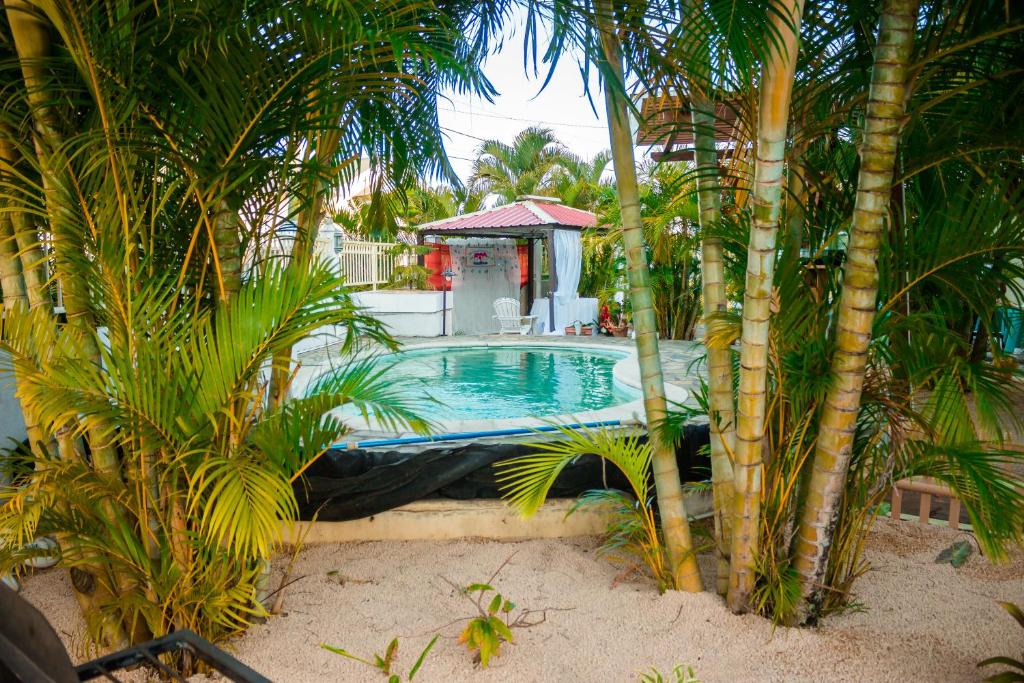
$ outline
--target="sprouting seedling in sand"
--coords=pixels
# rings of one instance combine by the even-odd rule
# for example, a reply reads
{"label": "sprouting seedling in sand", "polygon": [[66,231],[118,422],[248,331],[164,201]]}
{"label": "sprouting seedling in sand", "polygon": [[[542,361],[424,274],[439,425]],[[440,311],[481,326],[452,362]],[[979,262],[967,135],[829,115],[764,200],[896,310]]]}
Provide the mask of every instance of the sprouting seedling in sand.
{"label": "sprouting seedling in sand", "polygon": [[[375,654],[372,660],[359,657],[341,648],[336,647],[321,643],[320,647],[326,650],[377,669],[384,675],[388,677],[388,683],[402,683],[403,679],[399,674],[391,672],[397,660],[399,641],[397,637],[390,641],[383,655]],[[404,680],[411,683],[422,666],[426,658],[438,639],[436,635],[422,651]]]}
{"label": "sprouting seedling in sand", "polygon": [[461,587],[446,578],[440,577],[474,605],[478,615],[464,618],[468,620],[459,637],[459,643],[464,644],[471,652],[475,652],[474,661],[485,669],[491,658],[499,655],[502,644],[514,642],[513,629],[533,627],[545,622],[549,610],[563,611],[567,608],[523,609],[515,614],[516,604],[498,592],[492,585],[499,574],[511,561],[514,554],[504,561],[485,583],[472,583],[465,587]]}

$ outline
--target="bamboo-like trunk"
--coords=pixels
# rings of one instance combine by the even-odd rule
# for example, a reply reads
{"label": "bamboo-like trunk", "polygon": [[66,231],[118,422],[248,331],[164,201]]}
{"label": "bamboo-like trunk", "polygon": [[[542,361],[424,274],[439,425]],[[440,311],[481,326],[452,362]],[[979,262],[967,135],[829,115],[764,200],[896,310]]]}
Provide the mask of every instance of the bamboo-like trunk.
{"label": "bamboo-like trunk", "polygon": [[[52,303],[46,286],[45,259],[39,240],[38,231],[32,227],[25,213],[9,207],[9,218],[13,230],[15,242],[21,263],[21,272],[30,310],[44,305],[52,308]],[[0,122],[0,159],[12,168],[17,168],[23,160],[14,141],[13,132],[7,124]]]}
{"label": "bamboo-like trunk", "polygon": [[[69,327],[76,327],[82,331],[83,356],[91,362],[99,363],[100,356],[87,289],[87,283],[73,276],[76,271],[73,264],[82,255],[67,241],[68,231],[62,218],[63,204],[60,197],[60,187],[66,173],[60,159],[62,142],[51,94],[47,92],[49,81],[44,65],[51,51],[49,27],[36,8],[23,0],[3,0],[16,52],[19,59],[34,126],[33,137],[41,173],[46,206]],[[71,571],[75,597],[84,613],[97,613],[99,604],[110,597],[95,576],[107,571],[103,566]],[[88,430],[92,461],[97,468],[109,472],[119,469],[118,456],[105,434],[113,433],[112,429],[102,427]],[[31,255],[24,271],[42,269],[41,252],[36,250],[32,232],[26,224],[14,226],[16,235],[26,242],[22,255]],[[121,646],[126,640],[122,624],[105,620],[100,634],[105,645]],[[54,430],[61,458],[77,457],[70,427],[66,425]],[[33,306],[46,304],[45,290],[41,286]]]}
{"label": "bamboo-like trunk", "polygon": [[796,62],[800,22],[803,11],[803,0],[790,0],[771,21],[779,39],[762,69],[754,182],[752,193],[753,212],[747,259],[746,283],[743,310],[735,466],[735,492],[733,510],[733,534],[729,585],[727,603],[734,612],[747,612],[755,581],[755,565],[760,551],[759,542],[762,481],[762,452],[766,404],[767,362],[770,313],[789,109]]}
{"label": "bamboo-like trunk", "polygon": [[629,125],[627,104],[618,88],[624,87],[621,46],[616,32],[610,1],[602,0],[596,4],[603,56],[617,85],[606,83],[604,89],[610,139],[622,220],[622,238],[625,250],[645,411],[653,457],[652,466],[658,504],[667,551],[674,578],[675,588],[693,592],[702,590],[702,582],[693,547],[674,447],[662,434],[662,424],[668,411],[658,348],[657,330],[642,225],[633,143]]}
{"label": "bamboo-like trunk", "polygon": [[240,233],[241,221],[238,212],[230,207],[227,202],[222,200],[218,205],[216,214],[213,221],[213,231],[214,247],[217,259],[215,278],[216,293],[219,300],[225,303],[229,303],[241,289],[242,269],[242,259]]}
{"label": "bamboo-like trunk", "polygon": [[[718,594],[725,595],[728,589],[729,557],[732,534],[731,506],[734,494],[732,458],[735,450],[735,411],[733,389],[732,353],[730,349],[707,346],[708,387],[713,505],[718,559],[717,588]],[[694,133],[700,223],[702,232],[701,271],[706,337],[712,337],[715,329],[721,324],[713,315],[725,313],[727,309],[724,269],[723,244],[721,238],[709,235],[713,228],[721,219],[721,203],[718,162],[714,136],[714,104],[698,94],[691,84],[691,108]]]}
{"label": "bamboo-like trunk", "polygon": [[0,213],[0,288],[3,294],[3,301],[5,308],[13,308],[17,306],[27,304],[27,299],[20,261],[18,256],[13,227],[8,214]]}
{"label": "bamboo-like trunk", "polygon": [[[316,239],[316,234],[323,212],[323,198],[318,196],[312,200],[313,205],[300,213],[297,222],[296,238],[293,243],[288,268],[309,268]],[[268,391],[268,410],[272,411],[278,409],[286,399],[291,375],[292,347],[289,346],[275,354],[272,360],[271,376]]]}
{"label": "bamboo-like trunk", "polygon": [[860,168],[837,319],[836,348],[832,361],[832,379],[822,413],[809,485],[796,539],[794,565],[800,577],[803,600],[800,620],[814,619],[820,607],[832,538],[846,483],[864,378],[878,291],[878,253],[890,203],[893,174],[900,133],[905,114],[906,82],[918,10],[918,0],[883,0],[860,154]]}
{"label": "bamboo-like trunk", "polygon": [[[91,362],[100,363],[100,352],[94,330],[93,316],[88,297],[87,283],[75,275],[74,261],[81,257],[75,244],[67,240],[68,230],[62,219],[63,208],[59,188],[65,173],[59,160],[62,141],[50,95],[46,91],[49,81],[43,65],[50,52],[49,28],[36,9],[23,0],[5,0],[8,19],[21,67],[33,119],[35,144],[42,177],[48,217],[53,238],[68,325],[82,330],[83,355]],[[93,461],[98,468],[107,471],[116,470],[119,465],[117,455],[101,429],[91,429],[89,433]]]}
{"label": "bamboo-like trunk", "polygon": [[[296,224],[297,232],[288,264],[289,268],[308,269],[311,263],[320,224],[323,218],[326,188],[320,186],[323,181],[322,177],[317,176],[313,181],[315,186],[310,189],[308,204],[298,214]],[[286,400],[291,371],[292,347],[290,346],[274,356],[268,395],[268,410],[276,410]],[[332,164],[340,142],[341,128],[334,128],[315,134],[316,146],[316,161],[317,165]],[[338,174],[336,170],[328,176],[332,179]]]}

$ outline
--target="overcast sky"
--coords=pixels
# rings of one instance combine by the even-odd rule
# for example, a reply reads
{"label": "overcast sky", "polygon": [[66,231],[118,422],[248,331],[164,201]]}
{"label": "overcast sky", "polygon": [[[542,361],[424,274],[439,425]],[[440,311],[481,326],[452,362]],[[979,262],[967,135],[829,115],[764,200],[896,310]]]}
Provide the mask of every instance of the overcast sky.
{"label": "overcast sky", "polygon": [[519,132],[533,124],[551,128],[559,140],[573,152],[588,158],[609,146],[608,133],[605,124],[603,97],[596,76],[591,77],[594,109],[584,93],[582,76],[575,62],[569,58],[560,62],[555,74],[544,90],[540,91],[546,72],[542,64],[540,76],[526,75],[523,64],[522,29],[507,34],[502,52],[488,58],[484,71],[498,91],[493,103],[463,95],[448,95],[448,100],[439,100],[439,119],[451,163],[462,180],[468,180],[477,151],[483,139],[497,139],[510,144]]}

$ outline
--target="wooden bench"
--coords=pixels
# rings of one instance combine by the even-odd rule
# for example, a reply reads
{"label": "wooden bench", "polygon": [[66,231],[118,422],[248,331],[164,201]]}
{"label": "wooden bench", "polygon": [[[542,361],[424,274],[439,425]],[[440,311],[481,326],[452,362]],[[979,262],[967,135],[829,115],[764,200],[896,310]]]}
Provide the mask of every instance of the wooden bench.
{"label": "wooden bench", "polygon": [[930,523],[932,497],[949,498],[949,509],[948,524],[950,528],[960,529],[961,502],[953,491],[947,486],[938,482],[930,477],[920,477],[897,480],[893,485],[891,497],[891,518],[895,520],[903,520],[902,509],[904,492],[914,492],[920,495],[919,503],[918,522],[926,525]]}

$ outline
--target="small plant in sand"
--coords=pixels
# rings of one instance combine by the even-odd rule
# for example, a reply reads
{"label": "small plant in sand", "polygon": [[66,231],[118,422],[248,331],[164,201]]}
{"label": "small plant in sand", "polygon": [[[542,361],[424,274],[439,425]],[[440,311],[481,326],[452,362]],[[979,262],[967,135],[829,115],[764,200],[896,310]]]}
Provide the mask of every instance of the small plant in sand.
{"label": "small plant in sand", "polygon": [[973,549],[969,541],[961,539],[955,542],[951,545],[940,552],[935,561],[937,564],[948,563],[954,568],[960,568],[969,558]]}
{"label": "small plant in sand", "polygon": [[[336,647],[321,643],[320,647],[328,651],[356,661],[378,670],[388,678],[388,683],[402,683],[403,679],[401,674],[391,672],[397,661],[399,642],[397,637],[390,641],[383,654],[374,654],[372,660],[359,657],[341,648]],[[438,639],[436,635],[422,651],[404,679],[411,683],[423,664],[426,658]]]}
{"label": "small plant in sand", "polygon": [[672,670],[671,674],[668,676],[663,675],[658,669],[652,667],[650,673],[640,673],[639,683],[699,683],[699,679],[696,676],[693,668],[689,666],[677,665]]}
{"label": "small plant in sand", "polygon": [[[1001,665],[1009,669],[993,675],[984,680],[996,683],[1024,683],[1024,653],[1019,660],[1009,656],[997,656],[986,659],[978,663],[979,668],[997,665]],[[1004,609],[1024,628],[1024,610],[1017,605],[1007,602],[999,602]]]}
{"label": "small plant in sand", "polygon": [[[488,584],[471,584],[465,590],[465,594],[477,596],[474,602],[480,614],[477,618],[471,618],[459,637],[459,643],[464,644],[471,652],[475,650],[481,666],[485,668],[491,657],[499,655],[502,642],[513,642],[513,636],[508,619],[510,614],[516,605],[504,597]],[[493,591],[493,596],[484,609],[483,603]]]}
{"label": "small plant in sand", "polygon": [[485,669],[492,657],[499,655],[502,644],[514,642],[512,629],[533,627],[546,621],[548,611],[563,611],[570,608],[546,608],[538,610],[524,609],[515,614],[516,604],[498,592],[493,585],[498,575],[511,560],[514,554],[504,561],[485,583],[472,583],[464,588],[442,577],[455,591],[473,604],[477,612],[475,616],[459,618],[450,624],[467,621],[458,641],[475,654],[474,661]]}

